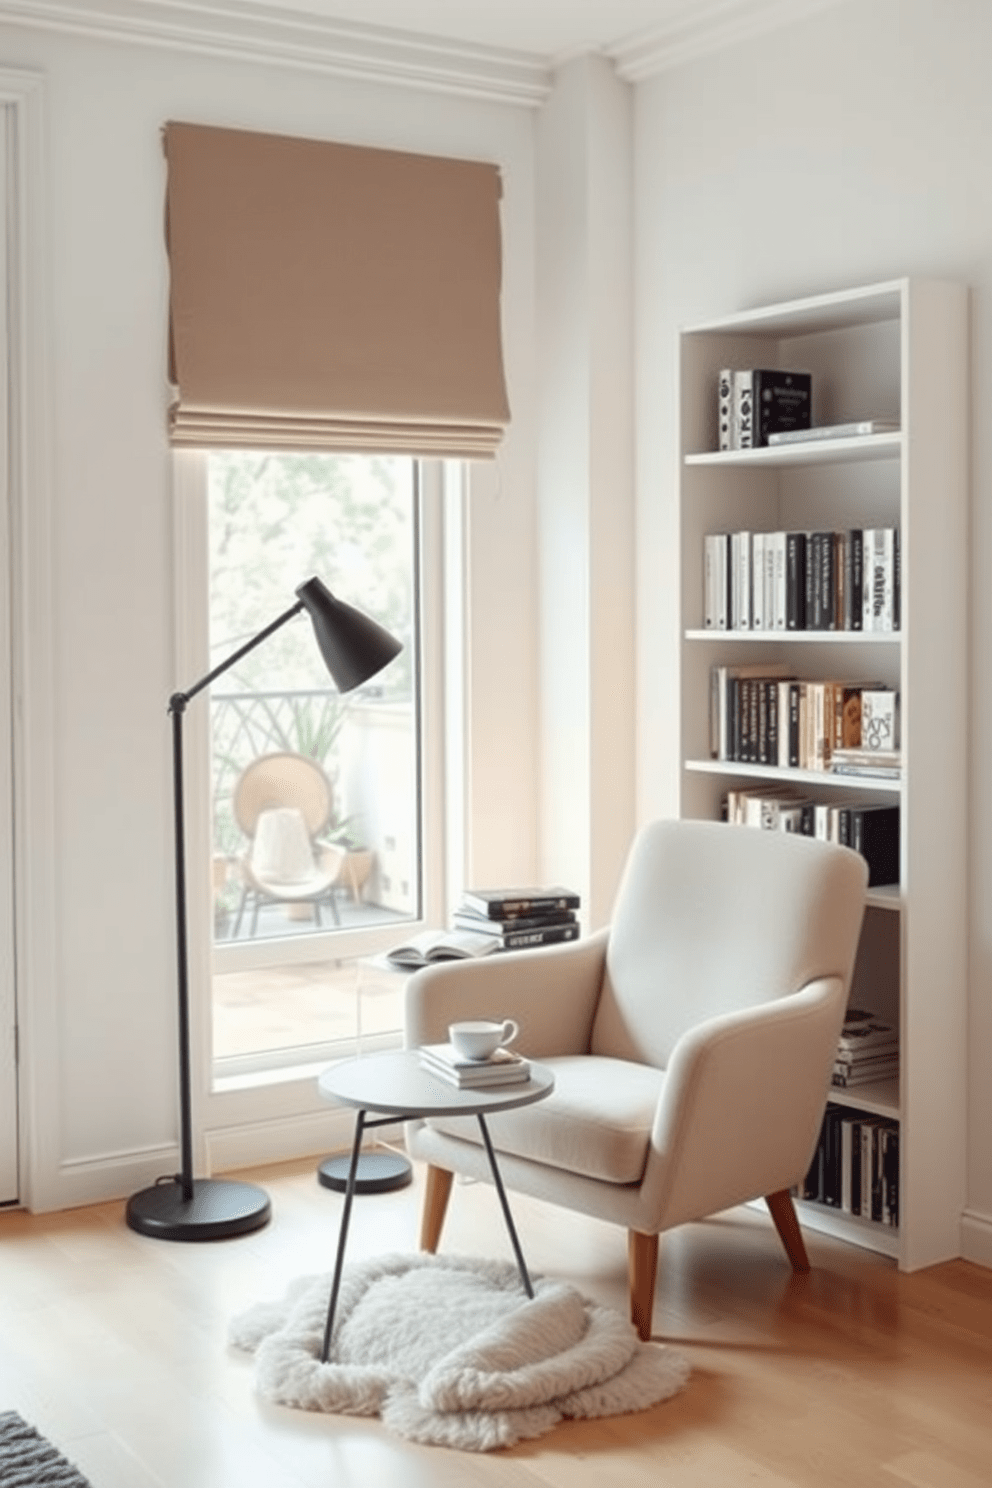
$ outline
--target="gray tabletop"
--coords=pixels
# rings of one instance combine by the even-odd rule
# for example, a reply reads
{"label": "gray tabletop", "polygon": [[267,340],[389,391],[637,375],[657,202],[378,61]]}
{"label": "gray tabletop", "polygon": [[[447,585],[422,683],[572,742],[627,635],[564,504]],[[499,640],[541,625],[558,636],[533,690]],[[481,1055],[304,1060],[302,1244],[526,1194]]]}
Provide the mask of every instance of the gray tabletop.
{"label": "gray tabletop", "polygon": [[460,1089],[422,1068],[417,1050],[370,1055],[330,1066],[319,1076],[318,1085],[322,1097],[363,1110],[408,1117],[484,1114],[524,1106],[550,1095],[555,1077],[547,1067],[531,1062],[529,1081],[484,1089]]}

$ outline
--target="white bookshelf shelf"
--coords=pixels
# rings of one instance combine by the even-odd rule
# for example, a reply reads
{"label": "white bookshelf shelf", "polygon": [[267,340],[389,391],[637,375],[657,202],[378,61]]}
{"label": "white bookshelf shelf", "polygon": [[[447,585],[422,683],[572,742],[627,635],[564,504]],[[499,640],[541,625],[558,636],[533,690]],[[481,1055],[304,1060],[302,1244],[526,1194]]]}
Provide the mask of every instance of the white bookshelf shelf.
{"label": "white bookshelf shelf", "polygon": [[873,632],[838,630],[831,631],[815,630],[724,630],[709,628],[690,628],[685,631],[685,640],[693,642],[718,642],[722,644],[805,645],[837,645],[858,647],[873,646],[900,646],[901,631]]}
{"label": "white bookshelf shelf", "polygon": [[[802,1204],[802,1221],[892,1256],[908,1271],[957,1256],[964,1198],[966,1030],[967,657],[968,485],[967,446],[968,293],[963,285],[902,279],[740,312],[688,328],[680,337],[680,452],[678,466],[681,557],[680,806],[683,816],[719,819],[728,786],[765,781],[799,786],[815,800],[873,800],[900,806],[900,883],[869,890],[851,1000],[900,1028],[900,1074],[895,1080],[830,1093],[831,1102],[899,1122],[899,1229],[816,1204]],[[704,612],[704,538],[709,533],[897,527],[900,533],[902,631],[718,631],[700,627]],[[897,782],[710,759],[710,678],[713,665],[785,660],[798,678],[880,684],[900,692],[903,774]],[[726,368],[775,367],[811,372],[814,424],[838,424],[866,417],[888,417],[900,426],[892,433],[738,451],[717,450],[717,374]]]}
{"label": "white bookshelf shelf", "polygon": [[735,778],[742,777],[779,783],[800,784],[823,788],[829,791],[845,791],[900,796],[902,782],[868,777],[836,774],[832,772],[780,768],[740,762],[709,759],[685,759],[682,766],[687,771]]}
{"label": "white bookshelf shelf", "polygon": [[900,1116],[899,1080],[878,1081],[844,1089],[832,1087],[828,1100],[833,1104],[897,1120]]}
{"label": "white bookshelf shelf", "polygon": [[758,468],[793,468],[813,465],[898,459],[902,451],[902,431],[894,431],[883,434],[813,441],[806,443],[730,451],[710,451],[685,455],[685,465],[742,470]]}

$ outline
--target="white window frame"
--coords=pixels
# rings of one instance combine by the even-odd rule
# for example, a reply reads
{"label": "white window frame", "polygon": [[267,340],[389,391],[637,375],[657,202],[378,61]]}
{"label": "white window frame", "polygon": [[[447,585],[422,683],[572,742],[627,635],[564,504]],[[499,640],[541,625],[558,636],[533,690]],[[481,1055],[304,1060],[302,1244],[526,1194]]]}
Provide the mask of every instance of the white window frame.
{"label": "white window frame", "polygon": [[[419,472],[418,576],[420,653],[416,661],[421,703],[420,814],[422,917],[357,931],[337,931],[215,949],[210,911],[210,708],[193,702],[185,717],[184,732],[188,925],[191,999],[197,1047],[193,1060],[198,1088],[215,1092],[312,1078],[313,1067],[354,1052],[354,1040],[260,1053],[237,1061],[214,1062],[212,1046],[212,980],[215,969],[233,970],[277,960],[283,965],[332,957],[346,959],[374,955],[423,928],[444,923],[447,915],[446,856],[452,845],[446,786],[445,753],[451,742],[445,699],[451,672],[445,615],[461,615],[460,540],[452,541],[450,528],[460,528],[461,466],[422,459]],[[198,450],[174,450],[176,632],[175,637],[175,686],[181,690],[209,671],[209,562],[206,454]]]}

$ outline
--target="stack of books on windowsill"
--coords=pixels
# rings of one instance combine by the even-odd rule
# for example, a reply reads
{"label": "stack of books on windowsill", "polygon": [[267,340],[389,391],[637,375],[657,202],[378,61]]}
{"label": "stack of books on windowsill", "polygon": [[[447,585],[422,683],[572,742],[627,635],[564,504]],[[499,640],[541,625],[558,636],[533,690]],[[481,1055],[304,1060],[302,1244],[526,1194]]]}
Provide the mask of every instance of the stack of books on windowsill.
{"label": "stack of books on windowsill", "polygon": [[424,1069],[458,1088],[467,1089],[481,1089],[526,1082],[530,1076],[530,1064],[526,1058],[506,1048],[497,1049],[493,1055],[483,1060],[470,1060],[459,1054],[450,1043],[424,1046],[419,1050],[420,1063]]}
{"label": "stack of books on windowsill", "polygon": [[537,947],[570,941],[578,938],[580,931],[577,915],[581,896],[566,887],[541,887],[465,890],[452,918],[457,930],[489,938],[494,949],[501,951]]}
{"label": "stack of books on windowsill", "polygon": [[833,1087],[844,1088],[897,1077],[899,1069],[899,1049],[898,1032],[895,1027],[869,1012],[848,1008],[839,1041],[833,1069],[832,1080]]}

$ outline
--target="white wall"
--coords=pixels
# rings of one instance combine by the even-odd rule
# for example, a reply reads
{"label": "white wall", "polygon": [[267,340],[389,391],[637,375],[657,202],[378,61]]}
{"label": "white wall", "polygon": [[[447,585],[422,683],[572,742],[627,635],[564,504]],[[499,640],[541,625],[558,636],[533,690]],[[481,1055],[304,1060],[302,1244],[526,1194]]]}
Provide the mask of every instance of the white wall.
{"label": "white wall", "polygon": [[675,540],[675,358],[678,327],[732,310],[821,291],[912,274],[960,280],[972,286],[972,515],[971,926],[969,1211],[963,1228],[965,1253],[992,1265],[992,832],[992,778],[983,763],[992,757],[992,589],[987,582],[991,537],[992,426],[984,414],[992,391],[992,177],[986,144],[992,136],[992,8],[983,0],[854,0],[813,18],[657,77],[637,89],[635,148],[638,361],[639,813],[642,819],[677,809],[677,745],[671,710],[677,694],[677,546]]}
{"label": "white wall", "polygon": [[[21,1192],[32,1207],[53,1207],[129,1192],[175,1169],[177,1135],[170,766],[166,700],[192,678],[175,676],[170,458],[165,438],[167,265],[164,251],[162,123],[179,119],[495,160],[503,169],[505,346],[513,426],[495,469],[478,479],[467,524],[476,612],[499,616],[498,635],[476,624],[468,648],[486,683],[472,699],[473,721],[487,747],[476,754],[470,787],[474,871],[498,879],[536,872],[536,790],[533,541],[533,121],[530,109],[118,41],[102,41],[0,23],[0,66],[33,69],[44,77],[44,239],[49,265],[43,289],[48,360],[45,438],[51,456],[50,545],[40,519],[30,526],[38,564],[50,566],[54,602],[46,624],[52,652],[52,777],[31,782],[39,823],[42,797],[53,803],[53,841],[36,832],[27,851],[53,861],[49,901],[31,904],[30,937],[47,955],[25,955],[21,1016],[30,1157]],[[46,500],[41,489],[24,494],[28,505]]]}
{"label": "white wall", "polygon": [[537,220],[538,358],[538,541],[540,628],[542,882],[564,883],[581,893],[587,929],[608,924],[618,877],[633,831],[635,804],[634,759],[633,425],[631,180],[632,92],[603,57],[583,56],[563,65],[537,124],[539,199]]}

